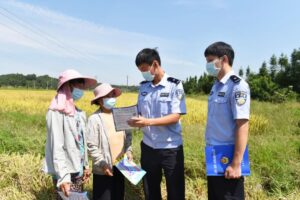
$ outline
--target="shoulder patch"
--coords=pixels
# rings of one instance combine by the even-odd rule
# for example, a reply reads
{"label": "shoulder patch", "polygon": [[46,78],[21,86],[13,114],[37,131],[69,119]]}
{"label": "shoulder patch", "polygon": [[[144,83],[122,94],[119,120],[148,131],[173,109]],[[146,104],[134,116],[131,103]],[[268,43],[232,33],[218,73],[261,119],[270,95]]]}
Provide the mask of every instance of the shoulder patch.
{"label": "shoulder patch", "polygon": [[244,91],[236,91],[235,93],[235,97],[236,103],[239,107],[240,106],[246,103],[247,99],[247,93]]}
{"label": "shoulder patch", "polygon": [[236,83],[240,82],[241,78],[237,77],[239,76],[233,75],[229,77],[231,78],[230,79],[235,83]]}
{"label": "shoulder patch", "polygon": [[143,80],[145,81],[140,82],[140,85],[147,83],[149,81]]}
{"label": "shoulder patch", "polygon": [[176,84],[177,85],[182,81],[180,80],[172,77],[168,77],[167,79],[168,81]]}

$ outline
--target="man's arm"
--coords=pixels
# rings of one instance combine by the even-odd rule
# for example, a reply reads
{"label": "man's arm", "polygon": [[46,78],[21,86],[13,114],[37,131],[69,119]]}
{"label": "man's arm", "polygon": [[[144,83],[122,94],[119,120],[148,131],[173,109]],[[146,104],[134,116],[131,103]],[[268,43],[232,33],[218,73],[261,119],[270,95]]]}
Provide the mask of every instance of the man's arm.
{"label": "man's arm", "polygon": [[180,119],[180,114],[176,113],[172,114],[170,114],[166,116],[157,118],[151,118],[137,117],[131,118],[128,122],[129,125],[133,127],[139,127],[139,128],[147,126],[163,126],[177,123]]}
{"label": "man's arm", "polygon": [[226,170],[225,174],[225,178],[232,179],[238,178],[241,177],[241,165],[243,157],[247,144],[248,138],[249,120],[247,119],[237,119],[236,122],[235,144],[234,154],[232,163],[230,165]]}

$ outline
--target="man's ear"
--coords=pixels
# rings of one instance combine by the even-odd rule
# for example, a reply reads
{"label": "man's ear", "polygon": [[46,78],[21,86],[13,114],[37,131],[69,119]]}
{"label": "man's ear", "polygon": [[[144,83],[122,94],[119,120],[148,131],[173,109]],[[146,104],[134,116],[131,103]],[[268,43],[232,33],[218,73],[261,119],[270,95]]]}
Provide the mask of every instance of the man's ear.
{"label": "man's ear", "polygon": [[154,60],[152,65],[156,68],[160,67],[159,66],[159,64],[157,60]]}
{"label": "man's ear", "polygon": [[224,55],[223,58],[223,62],[227,63],[228,64],[229,64],[229,60],[227,55]]}

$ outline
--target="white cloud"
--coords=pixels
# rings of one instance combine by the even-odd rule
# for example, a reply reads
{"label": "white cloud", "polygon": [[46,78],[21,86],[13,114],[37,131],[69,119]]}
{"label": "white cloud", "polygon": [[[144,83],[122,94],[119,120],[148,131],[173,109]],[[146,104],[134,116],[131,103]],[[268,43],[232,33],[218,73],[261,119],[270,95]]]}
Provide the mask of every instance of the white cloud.
{"label": "white cloud", "polygon": [[[72,17],[55,11],[29,4],[13,0],[7,1],[0,1],[0,40],[0,44],[10,46],[10,49],[16,49],[18,45],[28,49],[28,51],[32,51],[32,60],[28,61],[33,65],[38,65],[33,59],[39,60],[39,54],[48,55],[49,63],[54,64],[53,58],[65,59],[64,63],[56,63],[57,66],[65,65],[65,63],[76,63],[74,59],[93,66],[117,66],[122,65],[121,60],[127,62],[127,66],[132,66],[134,62],[134,58],[138,51],[145,47],[158,47],[164,51],[168,57],[164,59],[164,63],[174,66],[181,66],[192,67],[196,65],[192,62],[181,59],[168,52],[168,49],[176,49],[179,44],[170,40],[154,36],[107,27],[88,21]],[[120,76],[127,73],[126,70],[123,72],[118,72]],[[5,10],[1,9],[2,8],[8,9],[9,13]],[[34,74],[34,71],[29,72]]]}

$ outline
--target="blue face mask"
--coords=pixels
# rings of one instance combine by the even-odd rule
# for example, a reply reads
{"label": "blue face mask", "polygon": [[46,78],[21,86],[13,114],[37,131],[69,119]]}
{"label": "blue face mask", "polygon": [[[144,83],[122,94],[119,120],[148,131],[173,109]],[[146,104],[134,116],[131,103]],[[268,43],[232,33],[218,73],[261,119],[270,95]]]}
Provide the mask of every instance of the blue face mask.
{"label": "blue face mask", "polygon": [[103,98],[103,105],[106,109],[110,110],[115,107],[116,102],[116,98]]}
{"label": "blue face mask", "polygon": [[220,72],[221,68],[217,68],[215,64],[215,61],[211,61],[213,62],[208,62],[206,65],[206,69],[209,75],[216,77],[217,77],[219,72]]}
{"label": "blue face mask", "polygon": [[155,76],[156,75],[152,75],[150,71],[151,70],[145,72],[141,72],[143,76],[146,81],[153,81]]}
{"label": "blue face mask", "polygon": [[72,97],[74,101],[75,99],[75,101],[80,99],[83,95],[84,94],[83,90],[79,89],[74,87],[72,93]]}

